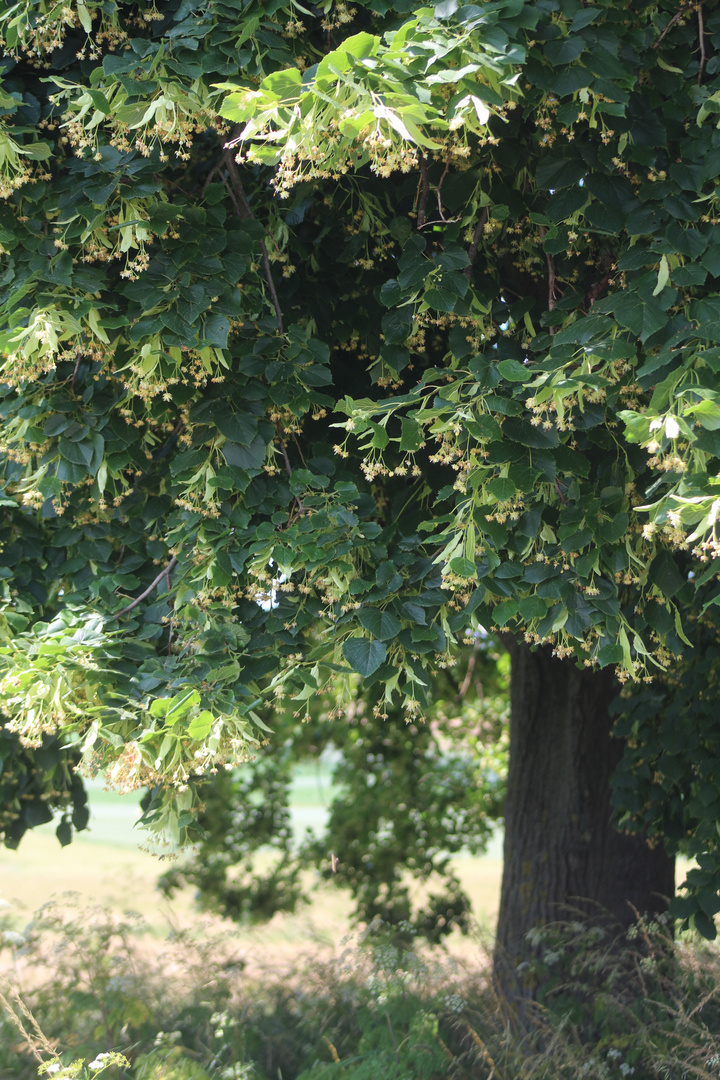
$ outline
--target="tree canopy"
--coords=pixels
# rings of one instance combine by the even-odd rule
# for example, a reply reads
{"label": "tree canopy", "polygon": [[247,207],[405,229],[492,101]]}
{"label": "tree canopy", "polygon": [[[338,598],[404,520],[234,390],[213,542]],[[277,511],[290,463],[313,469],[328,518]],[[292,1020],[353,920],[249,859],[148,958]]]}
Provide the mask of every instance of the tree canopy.
{"label": "tree canopy", "polygon": [[[626,682],[660,677],[700,632],[713,636],[720,449],[720,217],[717,207],[720,13],[713,5],[677,6],[675,0],[542,0],[420,6],[409,0],[136,3],[22,0],[0,12],[4,51],[0,92],[2,425],[0,689],[10,746],[31,750],[56,735],[121,789],[156,788],[147,819],[171,843],[193,831],[196,779],[245,759],[268,737],[267,704],[303,719],[317,694],[333,692],[338,724],[361,679],[381,715],[424,716],[432,670],[455,663],[458,645],[481,626],[517,633],[588,666],[614,666]],[[717,830],[700,841],[711,894],[720,877]],[[678,710],[680,752],[705,721]],[[652,785],[672,776],[639,751],[636,764]],[[652,800],[637,797],[626,813],[652,817]]]}

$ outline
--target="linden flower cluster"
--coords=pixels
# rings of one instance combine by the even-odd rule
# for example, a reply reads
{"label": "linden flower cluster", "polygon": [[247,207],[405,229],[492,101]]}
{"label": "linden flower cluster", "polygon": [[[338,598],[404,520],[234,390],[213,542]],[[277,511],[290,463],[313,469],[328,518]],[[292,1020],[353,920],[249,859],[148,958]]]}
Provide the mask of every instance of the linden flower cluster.
{"label": "linden flower cluster", "polygon": [[345,24],[352,22],[358,9],[349,7],[346,3],[340,0],[334,6],[329,14],[322,20],[321,25],[324,31],[331,31],[340,27]]}
{"label": "linden flower cluster", "polygon": [[[70,6],[56,3],[51,5],[49,12],[36,14],[33,18],[26,17],[25,22],[18,20],[16,28],[22,53],[32,66],[45,66],[44,56],[63,46],[65,28],[80,28],[81,24],[77,13]],[[9,49],[4,38],[0,39],[7,55],[19,60],[18,52],[14,49]]]}
{"label": "linden flower cluster", "polygon": [[[139,360],[131,365],[129,372],[125,369],[117,373],[123,380],[123,387],[135,397],[146,403],[161,395],[164,401],[170,402],[174,399],[171,387],[177,385],[188,386],[200,389],[205,387],[209,379],[213,384],[220,384],[225,381],[225,376],[216,362],[206,362],[198,351],[181,345],[180,350],[181,358],[175,365],[175,374],[164,376],[160,364],[151,372],[145,373]],[[131,422],[132,413],[129,406],[123,406],[120,411]],[[168,360],[164,358],[165,370],[167,370]],[[142,421],[135,421],[136,426],[141,426]],[[163,348],[161,342],[158,346],[158,352]],[[187,437],[181,436],[181,442]]]}
{"label": "linden flower cluster", "polygon": [[444,434],[437,439],[440,445],[438,450],[433,454],[429,456],[430,462],[439,464],[452,465],[457,459],[462,457],[463,452],[453,441],[454,435]]}
{"label": "linden flower cluster", "polygon": [[659,444],[653,440],[646,447],[648,453],[652,455],[648,460],[648,466],[659,471],[684,473],[687,468],[687,462],[676,454],[663,456],[658,454]]}
{"label": "linden flower cluster", "polygon": [[0,173],[0,199],[8,199],[19,189],[26,184],[34,182],[35,178],[32,174],[30,167],[18,158],[14,161],[7,156],[7,144],[15,145],[7,138],[4,145],[0,140],[0,151],[5,151],[5,155]]}
{"label": "linden flower cluster", "polygon": [[[76,156],[83,158],[89,151],[95,160],[99,160],[100,134],[104,126],[109,128],[109,145],[124,153],[135,150],[145,157],[150,157],[154,149],[158,149],[160,161],[164,163],[169,160],[167,144],[176,145],[175,156],[183,161],[188,161],[195,136],[211,129],[223,138],[227,135],[228,125],[210,109],[196,103],[189,95],[183,102],[171,101],[160,90],[148,103],[147,113],[153,114],[146,122],[131,127],[113,117],[109,118],[106,125],[93,124],[91,116],[87,114],[74,117],[72,100],[62,118],[65,133],[60,142],[71,147]],[[54,95],[53,100],[56,104],[73,92],[68,90]],[[120,95],[114,99],[113,110],[124,102]]]}
{"label": "linden flower cluster", "polygon": [[[354,144],[344,138],[338,129],[338,120],[332,119],[325,123],[322,145],[318,144],[316,137],[316,127],[305,133],[299,133],[293,143],[293,151],[282,154],[272,185],[280,198],[287,198],[292,188],[298,183],[312,179],[339,179],[348,172],[352,164],[366,155],[370,158],[370,170],[384,179],[396,171],[408,173],[418,169],[418,154],[416,148],[403,142],[396,143],[381,131],[379,124],[361,141],[362,150],[358,150]],[[261,162],[261,156],[251,147],[244,155],[238,154],[236,161]],[[279,134],[265,127],[260,133],[265,142],[272,142]],[[356,113],[356,109],[348,109],[342,119],[349,119]]]}
{"label": "linden flower cluster", "polygon": [[530,421],[531,425],[537,427],[541,426],[543,430],[549,431],[555,426],[559,431],[574,430],[574,425],[569,421],[550,414],[558,414],[558,404],[551,400],[538,404],[535,398],[531,397],[526,400],[525,405],[532,413]]}
{"label": "linden flower cluster", "polygon": [[93,38],[76,55],[78,59],[83,60],[87,58],[92,59],[100,59],[103,45],[107,51],[113,52],[121,47],[125,47],[129,37],[128,33],[117,25],[103,21],[99,29],[93,28]]}
{"label": "linden flower cluster", "polygon": [[174,499],[175,505],[191,513],[195,513],[205,519],[215,519],[220,517],[221,511],[220,506],[213,502],[208,501],[205,491],[198,492],[187,489],[183,496],[179,496]]}
{"label": "linden flower cluster", "polygon": [[504,524],[508,519],[513,522],[518,520],[525,507],[525,503],[521,500],[506,500],[498,502],[496,509],[492,514],[485,514],[485,520],[490,521],[494,521],[500,524]]}
{"label": "linden flower cluster", "polygon": [[692,552],[701,562],[705,563],[713,559],[720,558],[720,543],[713,535],[713,538],[704,540],[698,545],[693,548]]}
{"label": "linden flower cluster", "polygon": [[[88,264],[97,263],[110,263],[115,260],[125,259],[125,267],[120,273],[121,277],[135,281],[138,275],[146,270],[150,261],[150,255],[147,249],[156,239],[177,238],[174,230],[166,228],[164,232],[158,234],[149,222],[147,211],[141,202],[120,200],[120,205],[112,212],[107,213],[102,223],[98,223],[89,237],[80,247],[80,261]],[[69,250],[68,231],[55,226],[53,245],[60,250]]]}
{"label": "linden flower cluster", "polygon": [[405,143],[394,145],[392,140],[383,134],[378,127],[364,139],[362,145],[369,154],[371,171],[383,178],[387,178],[395,171],[406,173],[416,170],[419,164],[417,149]]}

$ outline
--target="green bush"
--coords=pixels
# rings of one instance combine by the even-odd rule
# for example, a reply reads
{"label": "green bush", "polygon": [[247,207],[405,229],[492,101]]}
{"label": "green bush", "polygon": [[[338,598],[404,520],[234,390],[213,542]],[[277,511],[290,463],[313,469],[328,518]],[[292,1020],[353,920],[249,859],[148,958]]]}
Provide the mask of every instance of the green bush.
{"label": "green bush", "polygon": [[3,994],[7,1008],[0,1016],[0,1076],[5,1080],[36,1078],[39,1057],[53,1080],[92,1080],[99,1061],[108,1080],[374,1080],[614,1080],[674,1080],[717,1077],[720,1064],[720,960],[715,949],[688,936],[674,942],[666,925],[640,921],[621,942],[605,930],[573,920],[532,932],[533,962],[519,974],[532,995],[513,1005],[496,997],[486,963],[471,970],[452,961],[445,952],[399,947],[396,934],[377,920],[330,960],[310,954],[289,974],[250,978],[233,949],[232,938],[174,929],[164,943],[138,937],[144,926],[136,915],[118,920],[101,908],[81,910],[72,899],[42,907],[24,932],[5,931],[5,947],[12,961]]}

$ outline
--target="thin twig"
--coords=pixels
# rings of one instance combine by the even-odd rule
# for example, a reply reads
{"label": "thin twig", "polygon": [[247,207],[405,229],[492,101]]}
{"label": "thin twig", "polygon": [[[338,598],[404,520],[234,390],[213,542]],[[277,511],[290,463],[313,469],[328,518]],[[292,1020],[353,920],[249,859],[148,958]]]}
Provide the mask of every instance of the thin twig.
{"label": "thin twig", "polygon": [[470,657],[465,677],[457,692],[457,700],[462,701],[466,695],[469,689],[476,664],[477,654],[477,650],[474,650]]}
{"label": "thin twig", "polygon": [[417,217],[417,229],[419,230],[423,228],[425,221],[427,204],[429,196],[428,164],[426,158],[423,154],[420,158],[420,170],[419,193]]}
{"label": "thin twig", "polygon": [[203,197],[206,193],[214,176],[222,169],[226,159],[227,149],[224,149],[224,152],[213,166],[206,178],[201,189],[201,197]]}
{"label": "thin twig", "polygon": [[[555,307],[556,268],[553,256],[546,252],[546,261],[548,269],[548,295],[547,308],[548,312],[552,312]],[[542,242],[548,232],[545,226],[540,226],[537,231]],[[550,334],[553,335],[556,331],[556,327],[550,327]]]}
{"label": "thin twig", "polygon": [[221,181],[225,187],[230,197],[237,214],[242,218],[245,219],[246,215],[244,213],[240,203],[238,201],[226,177],[222,173],[220,176]]}
{"label": "thin twig", "polygon": [[[245,212],[243,216],[254,220],[255,216],[247,199],[239,172],[232,153],[226,151],[226,162],[231,185]],[[267,248],[265,241],[261,239],[260,244],[262,253],[265,276],[278,322],[280,334],[284,334],[283,316],[274,282]]]}
{"label": "thin twig", "polygon": [[484,228],[487,223],[489,215],[486,206],[482,212],[479,220],[474,231],[470,247],[468,250],[469,265],[462,271],[469,280],[471,280],[472,274],[472,268],[478,252]]}
{"label": "thin twig", "polygon": [[120,611],[114,614],[114,618],[119,618],[129,613],[151,594],[160,583],[163,577],[166,577],[169,590],[170,587],[170,573],[177,562],[177,557],[173,556],[166,566],[160,572],[150,585],[136,598],[128,605]]}
{"label": "thin twig", "polygon": [[79,369],[80,359],[80,354],[78,353],[70,385],[71,391],[74,392],[75,380]]}
{"label": "thin twig", "polygon": [[279,423],[276,423],[276,429],[285,465],[286,471],[289,477],[292,477],[293,473],[292,467],[289,458],[283,436],[283,433]]}
{"label": "thin twig", "polygon": [[445,222],[445,218],[442,207],[441,194],[442,185],[449,171],[450,163],[450,158],[449,155],[446,161],[445,168],[436,188],[438,209],[441,221]]}
{"label": "thin twig", "polygon": [[[555,293],[556,279],[556,269],[554,259],[551,254],[546,253],[546,258],[548,269],[548,311],[552,312],[555,308],[556,297]],[[558,328],[555,326],[550,326],[549,331],[553,336]]]}
{"label": "thin twig", "polygon": [[425,229],[435,225],[445,225],[455,223],[461,220],[461,216],[457,216],[457,217],[449,219],[443,218],[429,221],[425,221],[424,226]]}
{"label": "thin twig", "polygon": [[296,435],[293,432],[293,440],[295,444],[303,465],[304,467],[308,467],[307,466],[301,447]]}
{"label": "thin twig", "polygon": [[[285,443],[281,426],[278,421],[276,425],[276,430],[285,466],[286,471],[289,477],[293,477],[293,471]],[[296,519],[307,511],[301,499],[297,496],[293,496],[296,510],[289,519],[284,528],[288,528]]]}
{"label": "thin twig", "polygon": [[697,80],[698,87],[702,84],[703,77],[706,61],[706,57],[704,29],[703,5],[701,1],[697,6],[698,28],[698,32],[700,52],[700,62]]}
{"label": "thin twig", "polygon": [[686,13],[687,9],[681,8],[672,18],[661,34],[657,41],[653,44],[652,48],[658,48],[667,34],[675,23]]}

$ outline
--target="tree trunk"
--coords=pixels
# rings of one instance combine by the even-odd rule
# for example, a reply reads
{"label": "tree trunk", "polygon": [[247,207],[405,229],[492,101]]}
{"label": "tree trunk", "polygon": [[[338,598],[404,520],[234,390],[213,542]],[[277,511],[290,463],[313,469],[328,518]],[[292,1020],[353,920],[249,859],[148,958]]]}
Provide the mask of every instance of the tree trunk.
{"label": "tree trunk", "polygon": [[515,976],[518,963],[537,954],[525,936],[532,927],[572,916],[571,911],[628,927],[639,913],[664,911],[674,891],[674,862],[659,845],[651,849],[640,835],[620,833],[613,827],[609,780],[623,752],[622,742],[611,735],[612,721],[608,709],[619,688],[611,670],[578,669],[571,660],[557,660],[548,648],[532,650],[515,640],[508,642],[512,658],[510,756],[505,824],[504,861],[495,964],[499,984],[506,993],[533,997],[532,985],[519,985]]}

